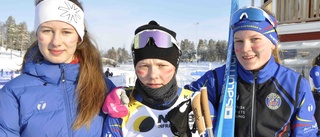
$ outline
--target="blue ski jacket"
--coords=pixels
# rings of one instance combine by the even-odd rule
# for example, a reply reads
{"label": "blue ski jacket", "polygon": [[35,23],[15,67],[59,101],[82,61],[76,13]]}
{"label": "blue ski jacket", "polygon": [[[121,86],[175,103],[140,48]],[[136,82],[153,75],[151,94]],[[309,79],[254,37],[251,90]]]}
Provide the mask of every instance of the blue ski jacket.
{"label": "blue ski jacket", "polygon": [[[3,137],[77,137],[96,137],[101,136],[102,131],[103,121],[105,116],[102,112],[93,119],[89,128],[87,130],[85,126],[77,130],[73,130],[72,126],[77,114],[76,94],[75,89],[77,85],[77,79],[79,72],[79,64],[53,64],[43,61],[39,63],[31,62],[26,63],[22,74],[9,82],[0,90],[0,136]],[[110,80],[106,79],[108,90],[109,91],[116,86],[110,81]]]}
{"label": "blue ski jacket", "polygon": [[313,91],[320,92],[320,66],[314,66],[310,71],[311,82],[313,83],[310,84]]}
{"label": "blue ski jacket", "polygon": [[[271,58],[263,69],[257,72],[248,71],[243,68],[239,62],[237,65],[238,75],[236,95],[235,127],[235,137],[245,137],[272,136],[283,137],[292,136],[309,137],[316,136],[318,129],[314,116],[315,108],[315,103],[308,81],[299,74],[298,73],[275,62],[274,57]],[[222,87],[224,83],[225,65],[208,71],[196,81],[193,82],[189,85],[185,85],[185,88],[195,91],[199,91],[202,86],[207,86],[208,94],[209,101],[214,105],[216,112],[218,109],[219,101],[222,91]]]}

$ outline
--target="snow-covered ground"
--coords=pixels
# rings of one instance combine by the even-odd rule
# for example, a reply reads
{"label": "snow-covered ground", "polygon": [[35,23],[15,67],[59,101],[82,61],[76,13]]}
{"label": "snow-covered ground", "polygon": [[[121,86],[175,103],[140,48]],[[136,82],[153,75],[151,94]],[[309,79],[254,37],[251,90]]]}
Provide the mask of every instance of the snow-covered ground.
{"label": "snow-covered ground", "polygon": [[[215,62],[211,62],[189,63],[185,63],[183,62],[179,64],[179,66],[177,76],[178,85],[181,87],[197,79],[204,74],[207,70],[215,68],[222,65],[222,63]],[[19,70],[21,66],[22,62],[22,57],[20,57],[20,52],[18,51],[12,51],[12,58],[11,55],[11,50],[6,51],[4,47],[0,47],[0,70],[3,70],[3,73],[0,72],[0,88],[7,82],[11,79],[19,75],[19,73],[15,73],[15,70]],[[136,78],[134,71],[133,65],[131,64],[120,64],[120,66],[119,67],[107,66],[103,66],[105,71],[108,67],[111,72],[113,72],[113,77],[109,78],[118,86],[133,86],[135,82]]]}
{"label": "snow-covered ground", "polygon": [[13,78],[19,75],[19,73],[16,73],[16,70],[19,70],[21,66],[22,62],[22,57],[20,57],[20,52],[18,51],[12,51],[12,55],[11,52],[11,50],[7,50],[3,47],[0,47],[0,88],[7,82]]}

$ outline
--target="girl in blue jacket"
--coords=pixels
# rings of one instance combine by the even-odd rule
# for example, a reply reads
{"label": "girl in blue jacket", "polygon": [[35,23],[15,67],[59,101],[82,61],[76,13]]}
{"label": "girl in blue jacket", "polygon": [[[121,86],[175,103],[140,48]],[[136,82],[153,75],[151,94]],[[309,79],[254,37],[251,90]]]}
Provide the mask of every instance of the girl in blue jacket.
{"label": "girl in blue jacket", "polygon": [[[316,136],[318,128],[314,117],[315,107],[314,99],[307,80],[296,72],[279,64],[278,47],[278,37],[276,29],[277,25],[276,19],[270,14],[259,8],[251,7],[245,7],[238,10],[232,15],[231,24],[234,39],[233,43],[237,61],[237,72],[238,76],[236,98],[235,125],[235,132],[234,136],[239,137],[281,136],[296,136],[307,137]],[[213,70],[207,71],[201,78],[184,87],[198,92],[202,86],[206,86],[208,90],[209,101],[215,106],[215,110],[218,110],[219,101],[224,80],[226,64]]]}
{"label": "girl in blue jacket", "polygon": [[105,78],[102,67],[99,52],[92,42],[85,26],[83,9],[80,3],[76,0],[44,0],[36,3],[35,22],[35,28],[37,40],[28,50],[25,55],[22,70],[22,74],[5,85],[0,91],[0,137],[43,137],[47,136],[54,137],[96,137],[101,136],[104,116],[101,109],[107,91],[114,87],[113,83]]}

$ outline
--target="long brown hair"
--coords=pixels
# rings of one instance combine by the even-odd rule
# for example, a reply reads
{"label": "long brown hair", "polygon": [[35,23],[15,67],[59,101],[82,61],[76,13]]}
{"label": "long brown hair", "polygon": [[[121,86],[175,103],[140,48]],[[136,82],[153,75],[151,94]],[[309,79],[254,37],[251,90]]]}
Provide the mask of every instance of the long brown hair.
{"label": "long brown hair", "polygon": [[[77,117],[73,124],[73,129],[79,129],[85,124],[87,128],[90,126],[91,122],[96,115],[99,114],[107,92],[107,86],[105,81],[104,76],[101,58],[99,51],[95,46],[96,44],[87,31],[85,34],[82,42],[78,44],[77,48],[75,52],[75,56],[79,57],[80,68],[78,80],[78,84],[76,88],[77,96],[78,96],[77,101],[78,104]],[[25,62],[28,60],[36,61],[41,54],[38,47],[38,41],[35,41],[28,49],[24,57],[23,64],[21,69],[23,70]],[[83,10],[81,3],[76,0],[69,0],[78,5]],[[43,0],[37,0],[36,4],[40,3]]]}
{"label": "long brown hair", "polygon": [[272,52],[272,53],[274,56],[275,61],[280,64],[281,64],[281,60],[279,52],[279,46],[277,45],[275,45],[275,48]]}

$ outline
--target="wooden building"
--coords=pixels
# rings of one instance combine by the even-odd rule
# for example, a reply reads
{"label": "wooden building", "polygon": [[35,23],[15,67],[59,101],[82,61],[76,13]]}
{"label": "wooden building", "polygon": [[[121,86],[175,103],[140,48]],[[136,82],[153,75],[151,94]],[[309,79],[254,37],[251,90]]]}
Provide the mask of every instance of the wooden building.
{"label": "wooden building", "polygon": [[291,68],[302,74],[302,75],[308,79],[311,66],[311,62],[320,52],[320,0],[261,0],[261,7],[265,8],[274,14],[278,21],[278,26],[277,30],[279,35],[280,41],[279,48],[280,46],[280,53],[282,60],[282,64]]}

